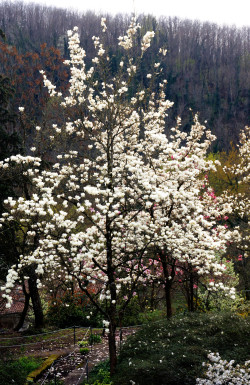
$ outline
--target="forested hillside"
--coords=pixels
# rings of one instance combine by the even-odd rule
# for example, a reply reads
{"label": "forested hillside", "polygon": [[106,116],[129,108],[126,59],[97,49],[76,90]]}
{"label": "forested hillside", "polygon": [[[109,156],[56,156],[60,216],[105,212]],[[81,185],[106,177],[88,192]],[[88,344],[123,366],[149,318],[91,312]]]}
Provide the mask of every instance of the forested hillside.
{"label": "forested hillside", "polygon": [[[164,76],[168,81],[166,92],[168,98],[175,103],[169,115],[168,127],[172,125],[179,114],[182,118],[184,130],[188,129],[193,118],[193,113],[199,112],[201,122],[207,121],[207,125],[218,138],[212,150],[228,150],[231,142],[237,143],[240,130],[247,124],[250,104],[250,28],[239,28],[168,17],[157,19],[151,16],[138,16],[142,27],[138,34],[138,40],[148,29],[156,32],[150,53],[143,58],[134,86],[139,88],[148,81],[147,77],[161,46],[168,50],[164,70]],[[10,78],[12,85],[16,91],[12,104],[16,113],[18,106],[24,106],[31,119],[30,129],[32,132],[32,124],[41,119],[41,110],[46,103],[46,95],[41,99],[42,80],[38,69],[44,69],[53,82],[58,86],[64,86],[68,74],[62,63],[64,58],[68,58],[67,39],[67,31],[75,26],[79,27],[81,42],[89,58],[94,56],[93,35],[99,36],[101,16],[90,12],[82,14],[66,10],[30,4],[1,2],[0,7],[0,27],[6,36],[6,40],[2,40],[0,46],[0,73]],[[111,69],[115,74],[121,56],[117,50],[117,38],[124,33],[129,24],[130,15],[117,15],[113,17],[106,15],[109,28],[107,38],[110,49]]]}

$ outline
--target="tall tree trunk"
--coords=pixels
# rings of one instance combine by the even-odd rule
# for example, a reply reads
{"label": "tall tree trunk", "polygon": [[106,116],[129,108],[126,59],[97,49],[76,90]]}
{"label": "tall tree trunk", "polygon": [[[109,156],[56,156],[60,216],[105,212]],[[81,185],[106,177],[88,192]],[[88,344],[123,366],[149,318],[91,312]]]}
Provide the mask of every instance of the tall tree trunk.
{"label": "tall tree trunk", "polygon": [[112,324],[112,322],[110,323],[108,340],[109,344],[109,349],[110,367],[110,375],[112,376],[114,373],[116,368],[117,362],[116,342],[115,338],[116,326]]}
{"label": "tall tree trunk", "polygon": [[23,284],[23,292],[25,297],[25,301],[24,308],[21,315],[19,320],[18,323],[14,329],[16,331],[17,331],[22,328],[28,311],[30,298],[30,293],[27,293],[24,282]]}
{"label": "tall tree trunk", "polygon": [[173,317],[172,316],[172,309],[171,292],[171,283],[169,284],[170,283],[166,281],[165,284],[165,298],[167,314],[167,318]]}
{"label": "tall tree trunk", "polygon": [[35,319],[35,328],[42,328],[44,325],[44,320],[42,308],[41,301],[39,293],[37,286],[37,277],[35,273],[36,272],[32,272],[28,281],[30,295],[31,297],[33,308]]}
{"label": "tall tree trunk", "polygon": [[167,318],[170,318],[172,315],[172,305],[171,292],[172,282],[175,273],[174,266],[172,266],[171,273],[171,280],[169,280],[169,273],[167,267],[167,263],[165,255],[163,252],[159,253],[159,254],[162,265],[164,278],[164,283],[165,299],[167,315]]}
{"label": "tall tree trunk", "polygon": [[116,289],[115,278],[114,273],[115,269],[113,265],[112,244],[111,227],[110,220],[107,215],[106,220],[106,234],[107,256],[107,267],[108,283],[108,287],[110,291],[111,301],[110,306],[108,310],[108,315],[110,324],[109,325],[109,334],[108,338],[109,344],[110,371],[111,377],[114,373],[116,368],[117,362],[116,343],[115,339],[116,323],[117,322],[116,317]]}
{"label": "tall tree trunk", "polygon": [[[193,277],[194,279],[192,272],[190,272],[190,309],[188,309],[192,312],[194,312],[194,289],[193,284],[194,286],[194,281]],[[192,269],[191,265],[190,267],[190,271]]]}
{"label": "tall tree trunk", "polygon": [[151,288],[150,304],[150,307],[152,311],[155,309],[155,300],[154,302],[155,298],[154,299],[155,295],[155,285],[153,281]]}

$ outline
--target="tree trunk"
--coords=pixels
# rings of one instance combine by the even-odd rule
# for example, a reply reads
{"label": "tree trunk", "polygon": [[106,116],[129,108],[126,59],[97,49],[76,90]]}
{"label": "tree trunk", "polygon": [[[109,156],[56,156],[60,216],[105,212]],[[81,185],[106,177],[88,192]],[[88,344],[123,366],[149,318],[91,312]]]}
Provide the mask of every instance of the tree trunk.
{"label": "tree trunk", "polygon": [[22,312],[21,316],[18,322],[18,323],[14,329],[16,331],[17,331],[22,328],[28,311],[30,298],[30,294],[26,291],[25,285],[23,282],[23,292],[25,297],[25,301],[24,308]]}
{"label": "tree trunk", "polygon": [[116,326],[111,324],[110,323],[109,332],[108,340],[109,344],[109,349],[110,367],[110,375],[112,376],[114,373],[116,368],[117,362],[117,361],[116,342],[115,337]]}
{"label": "tree trunk", "polygon": [[194,287],[193,289],[194,282],[193,275],[194,274],[190,273],[190,309],[188,309],[192,312],[194,312]]}
{"label": "tree trunk", "polygon": [[37,286],[37,278],[35,273],[33,272],[30,276],[29,281],[28,279],[29,290],[32,302],[35,319],[35,328],[42,328],[44,325],[44,320],[41,302],[39,292]]}
{"label": "tree trunk", "polygon": [[[107,258],[107,269],[108,283],[108,287],[110,291],[111,301],[110,306],[108,310],[108,319],[110,323],[109,326],[109,334],[108,338],[109,344],[110,371],[111,377],[114,373],[116,368],[117,362],[116,343],[115,339],[116,323],[117,322],[116,317],[117,314],[116,309],[116,291],[115,276],[114,274],[115,268],[113,264],[112,245],[112,235],[111,224],[110,220],[108,216],[106,216],[106,236]],[[111,171],[109,174],[112,177]],[[110,189],[112,187],[110,184]]]}
{"label": "tree trunk", "polygon": [[171,280],[167,279],[169,278],[169,273],[168,273],[166,257],[165,257],[164,253],[159,253],[160,258],[162,265],[164,277],[165,285],[164,284],[165,295],[165,299],[167,315],[167,318],[170,318],[172,315],[172,309],[171,292],[172,282],[174,275],[174,266],[172,266],[171,273]]}
{"label": "tree trunk", "polygon": [[155,294],[155,286],[153,281],[151,288],[151,292],[150,305],[151,310],[153,311],[155,308],[154,298]]}
{"label": "tree trunk", "polygon": [[165,298],[167,313],[167,318],[173,317],[172,316],[172,309],[171,292],[171,283],[169,286],[169,282],[166,282],[165,285]]}

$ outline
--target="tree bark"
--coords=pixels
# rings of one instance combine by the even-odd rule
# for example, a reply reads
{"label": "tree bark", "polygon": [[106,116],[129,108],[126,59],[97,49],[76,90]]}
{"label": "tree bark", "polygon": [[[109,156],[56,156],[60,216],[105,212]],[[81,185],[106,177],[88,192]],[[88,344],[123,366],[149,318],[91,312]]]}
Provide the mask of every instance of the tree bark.
{"label": "tree bark", "polygon": [[171,284],[168,284],[170,283],[166,281],[165,284],[165,298],[167,314],[167,318],[173,317],[172,316],[172,308],[171,291]]}
{"label": "tree bark", "polygon": [[117,322],[116,317],[116,287],[114,273],[113,259],[112,250],[112,242],[111,229],[110,220],[107,215],[106,222],[106,234],[107,256],[107,267],[108,283],[108,287],[110,291],[111,301],[110,306],[108,310],[108,316],[110,324],[109,325],[109,335],[108,339],[109,343],[109,347],[110,369],[110,375],[112,376],[114,373],[116,368],[117,362],[116,343],[115,339],[116,323]]}
{"label": "tree bark", "polygon": [[109,349],[110,367],[110,375],[112,376],[114,373],[116,368],[117,362],[116,342],[115,338],[116,326],[111,323],[109,329],[109,337],[108,335]]}
{"label": "tree bark", "polygon": [[29,290],[32,302],[35,319],[35,328],[42,328],[44,325],[44,320],[42,308],[41,301],[39,293],[37,286],[37,277],[34,271],[30,276],[29,281],[28,279]]}
{"label": "tree bark", "polygon": [[171,293],[172,281],[174,274],[174,267],[172,266],[171,276],[171,280],[168,279],[168,277],[169,273],[168,273],[166,257],[165,257],[164,253],[160,253],[160,258],[162,265],[164,277],[165,285],[164,284],[165,296],[165,301],[166,305],[167,317],[168,318],[172,317],[172,306]]}
{"label": "tree bark", "polygon": [[192,272],[191,273],[192,268],[190,265],[190,275],[189,288],[190,288],[189,292],[190,298],[189,307],[189,311],[194,312],[194,287],[193,289],[194,282],[194,278]]}
{"label": "tree bark", "polygon": [[23,292],[25,297],[25,301],[24,308],[22,312],[21,316],[18,322],[18,323],[14,329],[16,331],[17,331],[22,328],[28,311],[30,298],[30,294],[26,291],[25,285],[23,282]]}

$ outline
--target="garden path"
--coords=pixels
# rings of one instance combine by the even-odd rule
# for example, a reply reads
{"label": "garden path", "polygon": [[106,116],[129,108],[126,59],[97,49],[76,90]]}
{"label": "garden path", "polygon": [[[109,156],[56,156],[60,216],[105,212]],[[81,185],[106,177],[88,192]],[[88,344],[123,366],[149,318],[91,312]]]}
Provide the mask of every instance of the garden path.
{"label": "garden path", "polygon": [[[57,360],[55,362],[50,369],[44,372],[42,376],[37,383],[41,384],[45,383],[45,379],[50,380],[55,380],[55,378],[62,381],[64,385],[79,385],[83,380],[87,378],[87,371],[90,372],[94,366],[103,361],[108,360],[108,341],[107,336],[104,336],[101,344],[93,345],[91,350],[88,356],[88,360],[80,354],[78,346],[74,347],[74,345],[60,350],[54,350],[50,348],[49,352],[45,351],[41,352],[40,356],[47,356],[53,354],[60,354],[61,357]],[[125,329],[123,333],[123,341],[126,339],[128,335],[134,333],[135,329]],[[117,350],[119,353],[120,345],[120,335],[118,330],[116,339],[117,341]]]}

